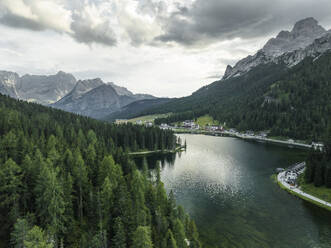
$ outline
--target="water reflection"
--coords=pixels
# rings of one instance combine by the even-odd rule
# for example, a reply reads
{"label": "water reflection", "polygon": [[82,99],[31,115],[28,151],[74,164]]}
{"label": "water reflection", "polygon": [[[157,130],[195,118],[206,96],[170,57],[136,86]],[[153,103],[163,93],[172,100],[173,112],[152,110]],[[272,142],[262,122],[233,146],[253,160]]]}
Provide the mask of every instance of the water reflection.
{"label": "water reflection", "polygon": [[[308,203],[296,198],[279,188],[269,177],[276,167],[285,167],[304,158],[307,152],[300,150],[290,149],[262,144],[250,143],[230,138],[221,138],[197,135],[182,135],[182,140],[186,139],[188,144],[187,151],[177,155],[171,154],[164,156],[154,155],[147,158],[150,168],[154,167],[158,160],[162,163],[161,178],[167,190],[173,190],[178,203],[184,207],[197,222],[205,247],[271,247],[280,248],[287,247],[310,248],[318,248],[331,247],[331,214]],[[142,163],[142,158],[136,159],[138,165]]]}

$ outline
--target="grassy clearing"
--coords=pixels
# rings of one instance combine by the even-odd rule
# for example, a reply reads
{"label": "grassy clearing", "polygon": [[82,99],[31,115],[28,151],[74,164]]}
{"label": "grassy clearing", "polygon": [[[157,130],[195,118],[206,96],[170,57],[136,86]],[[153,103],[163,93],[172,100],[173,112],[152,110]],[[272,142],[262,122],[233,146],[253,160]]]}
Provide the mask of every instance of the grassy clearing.
{"label": "grassy clearing", "polygon": [[289,137],[275,136],[271,136],[267,138],[271,139],[284,141],[288,141],[290,138]]}
{"label": "grassy clearing", "polygon": [[307,193],[323,200],[328,201],[326,202],[331,202],[331,189],[329,188],[324,187],[326,186],[320,187],[316,187],[312,184],[302,184],[300,185],[302,190]]}
{"label": "grassy clearing", "polygon": [[272,174],[271,177],[272,181],[275,183],[277,183],[277,174]]}
{"label": "grassy clearing", "polygon": [[166,113],[168,114],[160,114],[150,115],[142,116],[127,120],[127,121],[131,123],[135,123],[140,120],[143,122],[150,122],[154,123],[154,120],[158,118],[163,118],[167,117],[171,115],[171,113]]}
{"label": "grassy clearing", "polygon": [[219,125],[219,121],[212,119],[214,118],[208,115],[204,115],[204,116],[199,117],[196,122],[196,123],[200,125],[200,127],[204,127],[209,124],[210,125]]}

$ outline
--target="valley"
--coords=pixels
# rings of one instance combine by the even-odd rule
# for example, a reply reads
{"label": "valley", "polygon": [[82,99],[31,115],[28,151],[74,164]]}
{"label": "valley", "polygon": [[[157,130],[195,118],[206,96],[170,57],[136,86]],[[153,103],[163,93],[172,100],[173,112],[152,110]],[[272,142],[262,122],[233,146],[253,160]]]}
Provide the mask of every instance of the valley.
{"label": "valley", "polygon": [[[211,24],[212,36],[204,24],[215,12],[207,8],[211,1],[192,1],[192,6],[173,4],[174,12],[166,16],[168,2],[134,1],[137,6],[126,7],[126,1],[106,3],[100,7],[87,1],[81,10],[69,11],[65,0],[60,7],[49,3],[35,9],[38,4],[13,12],[29,5],[28,0],[12,6],[10,1],[0,2],[0,25],[15,26],[32,29],[36,33],[59,38],[68,45],[63,61],[69,61],[73,73],[55,70],[60,65],[54,64],[45,71],[46,64],[24,58],[27,67],[11,66],[13,58],[22,59],[23,45],[0,49],[0,54],[12,54],[2,65],[11,70],[0,70],[0,247],[35,248],[196,248],[324,248],[331,247],[331,213],[329,207],[331,188],[331,32],[311,16],[300,19],[284,30],[266,34],[263,41],[261,34],[241,36],[230,27],[222,31],[228,35],[221,37]],[[151,94],[136,93],[118,84],[124,78],[128,78],[131,88],[155,93],[171,86],[171,92],[192,90],[189,96],[174,97],[161,93],[157,97]],[[56,15],[65,15],[70,24],[47,22],[37,25],[37,21],[46,20],[48,15],[37,16],[48,8],[52,9],[52,20],[57,20]],[[300,171],[282,170],[298,162],[305,165]],[[35,74],[19,73],[35,65],[34,72],[53,72],[54,74]],[[192,81],[196,74],[208,82],[200,85]],[[266,17],[249,31],[254,32],[260,24],[269,21]],[[220,73],[219,65],[228,64],[224,72]],[[115,38],[121,26],[128,28]],[[258,40],[253,49],[245,45]],[[238,60],[233,59],[250,52],[255,52]],[[209,68],[209,59],[214,61],[214,68]],[[11,42],[0,42],[0,46],[7,46]],[[201,3],[207,12],[200,13]],[[128,10],[136,14],[129,19]],[[227,51],[217,53],[223,45]],[[116,83],[101,78],[114,78]],[[110,21],[114,11],[117,19]],[[92,67],[84,72],[85,65]],[[71,9],[80,3],[75,1]],[[90,53],[95,48],[99,53]],[[94,55],[81,57],[85,53]]]}

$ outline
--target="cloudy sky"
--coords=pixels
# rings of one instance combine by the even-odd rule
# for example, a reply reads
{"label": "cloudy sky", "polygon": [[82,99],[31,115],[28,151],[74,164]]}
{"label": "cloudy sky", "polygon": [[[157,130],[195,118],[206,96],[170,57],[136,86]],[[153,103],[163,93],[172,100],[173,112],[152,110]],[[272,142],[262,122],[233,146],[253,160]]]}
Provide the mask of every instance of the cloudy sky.
{"label": "cloudy sky", "polygon": [[331,28],[331,0],[275,0],[271,1],[261,0],[0,0],[0,70],[16,71],[20,74],[51,74],[61,70],[72,73],[79,79],[100,77],[105,81],[112,81],[135,92],[150,93],[159,96],[181,96],[188,95],[202,86],[221,78],[228,63],[232,65],[239,59],[255,52],[270,38],[283,29],[288,31],[297,20],[313,16],[327,29]]}

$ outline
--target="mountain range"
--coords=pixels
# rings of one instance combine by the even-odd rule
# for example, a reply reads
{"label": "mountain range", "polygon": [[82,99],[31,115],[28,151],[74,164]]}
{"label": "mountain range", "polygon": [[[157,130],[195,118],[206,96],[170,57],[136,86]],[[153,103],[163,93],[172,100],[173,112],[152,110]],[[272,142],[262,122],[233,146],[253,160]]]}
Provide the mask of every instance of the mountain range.
{"label": "mountain range", "polygon": [[60,71],[56,74],[47,76],[43,75],[25,75],[21,77],[16,72],[0,71],[0,93],[15,98],[31,102],[34,102],[86,116],[101,119],[129,104],[136,101],[150,99],[157,99],[154,96],[146,94],[134,94],[130,91],[113,83],[105,83],[99,78],[87,80],[78,80],[71,74]]}
{"label": "mountain range", "polygon": [[331,100],[328,96],[331,92],[331,32],[320,25],[314,18],[310,17],[297,22],[290,31],[280,31],[276,37],[272,38],[255,54],[242,59],[233,66],[228,65],[223,77],[219,80],[201,88],[187,97],[168,99],[154,97],[150,95],[140,94],[134,94],[125,88],[112,83],[105,83],[99,78],[87,80],[77,80],[70,74],[60,72],[55,75],[47,76],[26,75],[21,77],[16,73],[0,71],[0,93],[19,99],[36,102],[56,108],[100,119],[113,121],[118,118],[130,118],[148,114],[165,113],[174,113],[168,117],[155,122],[169,122],[198,117],[207,114],[220,121],[225,122],[230,126],[240,129],[269,130],[275,135],[311,138],[321,137],[331,125]]}
{"label": "mountain range", "polygon": [[331,128],[331,77],[331,32],[320,26],[314,18],[307,18],[297,22],[291,31],[281,31],[276,37],[269,40],[258,52],[239,61],[233,66],[228,66],[222,79],[201,88],[189,96],[171,100],[164,104],[147,108],[135,116],[162,113],[173,113],[169,117],[157,120],[156,123],[168,123],[181,121],[187,119],[194,119],[207,114],[222,123],[226,122],[227,126],[243,130],[269,130],[271,135],[313,140],[322,139]]}

